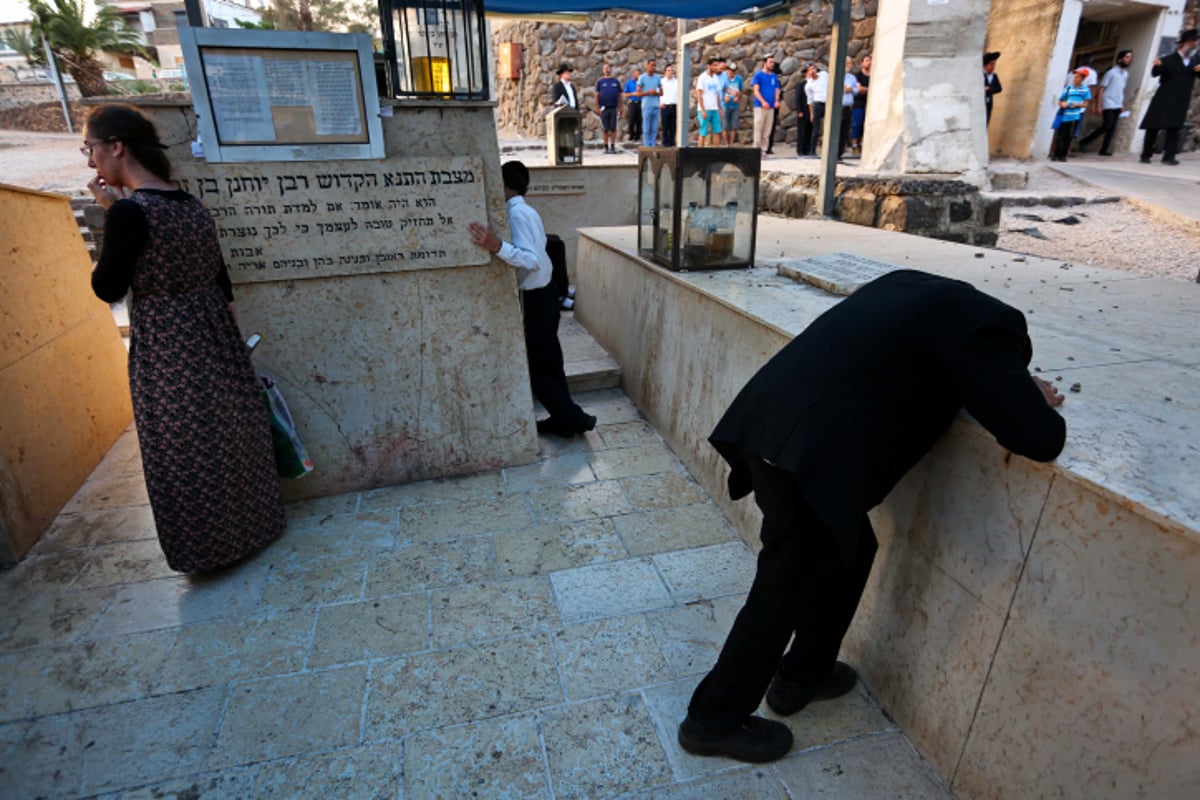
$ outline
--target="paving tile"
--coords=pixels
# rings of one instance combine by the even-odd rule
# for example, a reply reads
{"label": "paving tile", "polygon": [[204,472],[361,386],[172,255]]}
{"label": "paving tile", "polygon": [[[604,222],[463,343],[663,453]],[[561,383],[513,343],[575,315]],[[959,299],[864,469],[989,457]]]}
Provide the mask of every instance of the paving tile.
{"label": "paving tile", "polygon": [[777,774],[795,797],[814,798],[855,798],[859,800],[890,800],[895,797],[910,800],[953,800],[953,795],[921,759],[908,741],[898,732],[854,740],[786,758],[774,764]]}
{"label": "paving tile", "polygon": [[638,421],[645,421],[634,403],[625,394],[620,388],[614,388],[577,394],[574,399],[591,414],[597,417],[599,424],[605,425]]}
{"label": "paving tile", "polygon": [[71,586],[84,568],[91,556],[90,548],[35,555],[29,555],[8,570],[0,572],[0,592],[7,596],[21,595],[26,596],[38,593],[58,592]]}
{"label": "paving tile", "polygon": [[668,783],[671,779],[662,747],[641,697],[634,693],[582,702],[544,711],[539,714],[555,798],[559,799],[607,797],[621,793]]}
{"label": "paving tile", "polygon": [[81,747],[75,743],[76,737],[71,725],[60,717],[47,717],[35,722],[17,722],[0,725],[0,789],[5,800],[44,800],[51,797],[77,798],[82,775]]}
{"label": "paving tile", "polygon": [[229,800],[233,798],[254,798],[254,786],[259,767],[240,767],[218,772],[178,778],[147,786],[100,795],[93,800]]}
{"label": "paving tile", "polygon": [[599,426],[597,430],[605,448],[622,448],[645,444],[658,443],[663,440],[650,424],[644,420],[638,419],[633,421],[616,422]]}
{"label": "paving tile", "polygon": [[336,800],[396,800],[403,780],[403,752],[399,741],[340,750],[263,764],[259,769],[254,795],[255,800],[289,800],[302,797]]}
{"label": "paving tile", "polygon": [[618,532],[632,555],[639,555],[677,550],[733,540],[737,538],[736,532],[714,504],[707,503],[668,509],[664,509],[622,516],[615,520]]}
{"label": "paving tile", "polygon": [[213,689],[156,697],[36,720],[33,727],[35,739],[52,738],[64,749],[52,758],[61,766],[79,759],[81,768],[80,792],[85,795],[165,781],[180,774],[198,773],[215,731],[225,691]]}
{"label": "paving tile", "polygon": [[90,558],[73,584],[76,588],[88,588],[133,583],[176,576],[180,574],[169,568],[157,538],[97,546],[88,551]]}
{"label": "paving tile", "polygon": [[39,646],[68,643],[77,640],[93,628],[103,612],[111,603],[117,592],[114,588],[91,589],[49,594],[26,594],[22,588],[4,587],[2,591],[6,597],[22,596],[22,603],[5,603],[4,616],[0,618],[0,652]]}
{"label": "paving tile", "polygon": [[301,561],[286,561],[274,567],[268,575],[262,599],[262,606],[267,609],[275,610],[307,608],[361,599],[366,568],[362,557],[353,558],[308,559]]}
{"label": "paving tile", "polygon": [[528,715],[474,722],[464,725],[416,733],[406,737],[404,767],[404,800],[437,800],[474,797],[535,799],[552,797],[549,790],[536,718]]}
{"label": "paving tile", "polygon": [[616,481],[603,481],[567,487],[553,487],[531,493],[530,498],[538,523],[543,524],[578,521],[629,513],[633,508]]}
{"label": "paving tile", "polygon": [[557,524],[495,534],[493,538],[496,552],[496,563],[501,576],[545,574],[564,569],[626,558],[628,554],[610,519],[598,519],[570,524]]}
{"label": "paving tile", "polygon": [[496,577],[491,538],[484,536],[446,542],[420,543],[402,546],[392,551],[374,555],[369,559],[365,592],[367,597],[405,593],[491,579]]}
{"label": "paving tile", "polygon": [[151,508],[147,505],[85,512],[61,513],[31,549],[31,553],[42,553],[126,541],[157,538]]}
{"label": "paving tile", "polygon": [[684,606],[664,609],[647,613],[647,621],[674,674],[684,676],[705,673],[714,665],[735,618],[745,601],[745,594],[690,603]]}
{"label": "paving tile", "polygon": [[370,553],[393,548],[396,543],[396,513],[392,511],[375,511],[307,518],[290,522],[284,535],[261,552],[254,560],[269,563],[302,562],[317,558],[358,558]]}
{"label": "paving tile", "polygon": [[592,468],[599,480],[608,480],[681,471],[683,468],[673,452],[663,442],[653,442],[620,449],[612,449],[595,452],[591,456]]}
{"label": "paving tile", "polygon": [[553,634],[551,640],[568,700],[578,700],[615,693],[630,688],[666,680],[672,677],[668,665],[643,616],[639,614],[570,626]]}
{"label": "paving tile", "polygon": [[652,559],[676,602],[690,602],[742,592],[748,592],[753,581],[756,568],[756,557],[743,541],[738,540],[720,544],[659,554]]}
{"label": "paving tile", "polygon": [[257,606],[263,592],[267,576],[267,569],[244,564],[218,576],[195,578],[188,577],[166,578],[118,587],[111,602],[91,631],[91,635],[101,637],[171,627],[205,621],[249,616]]}
{"label": "paving tile", "polygon": [[451,477],[371,490],[363,495],[361,509],[366,510],[400,508],[434,502],[459,501],[466,497],[495,496],[504,490],[503,476],[499,470],[468,475]]}
{"label": "paving tile", "polygon": [[723,773],[715,777],[703,777],[691,781],[622,796],[622,800],[729,800],[792,800],[793,795],[789,794],[780,779],[772,768],[751,766]]}
{"label": "paving tile", "polygon": [[220,768],[288,757],[310,752],[324,751],[357,743],[367,671],[366,667],[361,665],[240,684],[233,688],[212,754],[207,763],[208,768]]}
{"label": "paving tile", "polygon": [[520,712],[562,702],[562,694],[551,648],[546,635],[539,634],[459,649],[433,652],[373,665],[366,709],[366,740],[391,739],[411,732]]}
{"label": "paving tile", "polygon": [[289,503],[285,505],[285,514],[289,522],[297,521],[315,517],[320,518],[356,513],[360,511],[360,493],[354,492],[342,494],[308,499]]}
{"label": "paving tile", "polygon": [[586,453],[582,452],[569,452],[561,455],[541,459],[537,463],[521,466],[505,468],[503,471],[506,493],[514,493],[540,490],[552,485],[567,485],[591,482],[596,479]]}
{"label": "paving tile", "polygon": [[302,670],[312,632],[315,611],[283,612],[273,618],[200,623],[182,627],[154,687],[157,694],[225,684],[229,682],[297,672]]}
{"label": "paving tile", "polygon": [[402,508],[399,512],[400,540],[404,543],[458,539],[503,530],[529,526],[532,521],[528,500],[524,495],[500,496],[488,495],[470,499]]}
{"label": "paving tile", "polygon": [[133,700],[149,694],[154,678],[175,641],[175,632],[170,630],[86,642],[81,644],[38,648],[0,657],[0,674],[5,676],[0,685],[0,721],[23,719]]}
{"label": "paving tile", "polygon": [[672,603],[665,586],[649,559],[637,559],[583,567],[553,573],[550,577],[563,621],[572,622],[625,614],[668,606]]}
{"label": "paving tile", "polygon": [[104,475],[94,474],[63,508],[64,512],[96,511],[104,509],[148,505],[149,500],[145,484],[140,472],[133,476],[124,474],[118,469]]}
{"label": "paving tile", "polygon": [[559,627],[558,614],[551,592],[549,578],[536,576],[489,583],[480,583],[444,588],[431,592],[430,599],[434,647],[443,648],[473,642],[530,633]]}
{"label": "paving tile", "polygon": [[683,472],[663,472],[655,475],[644,475],[621,479],[620,484],[636,510],[640,511],[683,506],[707,502],[709,498],[700,487]]}
{"label": "paving tile", "polygon": [[429,624],[428,597],[424,592],[324,607],[320,609],[309,662],[309,668],[318,668],[340,663],[347,663],[426,650],[429,646]]}

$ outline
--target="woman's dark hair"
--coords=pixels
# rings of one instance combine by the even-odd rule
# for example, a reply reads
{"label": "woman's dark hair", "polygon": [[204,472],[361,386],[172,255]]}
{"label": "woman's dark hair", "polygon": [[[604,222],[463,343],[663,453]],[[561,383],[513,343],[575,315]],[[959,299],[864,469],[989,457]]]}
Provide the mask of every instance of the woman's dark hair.
{"label": "woman's dark hair", "polygon": [[138,162],[163,181],[170,181],[171,166],[154,125],[137,110],[127,105],[113,104],[99,107],[87,118],[86,129],[93,138],[103,141],[120,141],[127,147]]}
{"label": "woman's dark hair", "polygon": [[522,162],[513,160],[502,164],[502,178],[505,186],[520,195],[526,195],[530,179],[530,173]]}

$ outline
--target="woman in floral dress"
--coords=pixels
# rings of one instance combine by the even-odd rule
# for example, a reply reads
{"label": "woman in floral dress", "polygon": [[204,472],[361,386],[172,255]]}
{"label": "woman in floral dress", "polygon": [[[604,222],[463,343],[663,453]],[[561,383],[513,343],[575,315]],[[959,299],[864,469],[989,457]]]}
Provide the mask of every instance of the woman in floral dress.
{"label": "woman in floral dress", "polygon": [[92,112],[87,124],[83,151],[98,174],[87,186],[107,211],[104,245],[91,280],[97,297],[112,303],[131,291],[129,379],[146,483],[160,543],[170,567],[185,574],[223,568],[262,548],[283,533],[285,520],[262,389],[256,378],[231,307],[232,292],[212,217],[196,198],[180,190],[170,181],[170,165],[153,124],[132,107],[108,104]]}

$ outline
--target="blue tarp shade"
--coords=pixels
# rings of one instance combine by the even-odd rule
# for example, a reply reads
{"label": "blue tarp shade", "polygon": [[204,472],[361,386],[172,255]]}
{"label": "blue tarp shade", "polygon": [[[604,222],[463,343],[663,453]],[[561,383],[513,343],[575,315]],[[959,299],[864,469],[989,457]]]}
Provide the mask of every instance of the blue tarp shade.
{"label": "blue tarp shade", "polygon": [[596,12],[610,10],[627,10],[690,19],[731,16],[756,5],[768,5],[767,1],[756,3],[745,0],[687,0],[683,2],[668,2],[664,0],[623,0],[619,2],[573,2],[569,0],[484,0],[485,12],[524,14],[559,12]]}

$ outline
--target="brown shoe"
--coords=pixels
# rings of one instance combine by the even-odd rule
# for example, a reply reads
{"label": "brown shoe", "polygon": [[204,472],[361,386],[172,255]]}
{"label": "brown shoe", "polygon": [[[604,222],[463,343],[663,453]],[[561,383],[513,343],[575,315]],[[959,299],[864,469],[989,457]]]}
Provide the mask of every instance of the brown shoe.
{"label": "brown shoe", "polygon": [[764,763],[776,760],[787,754],[793,743],[793,735],[786,725],[780,722],[750,715],[742,724],[730,731],[719,734],[708,733],[700,724],[688,716],[679,726],[677,739],[680,745],[685,751],[697,756],[722,756],[749,763]]}

